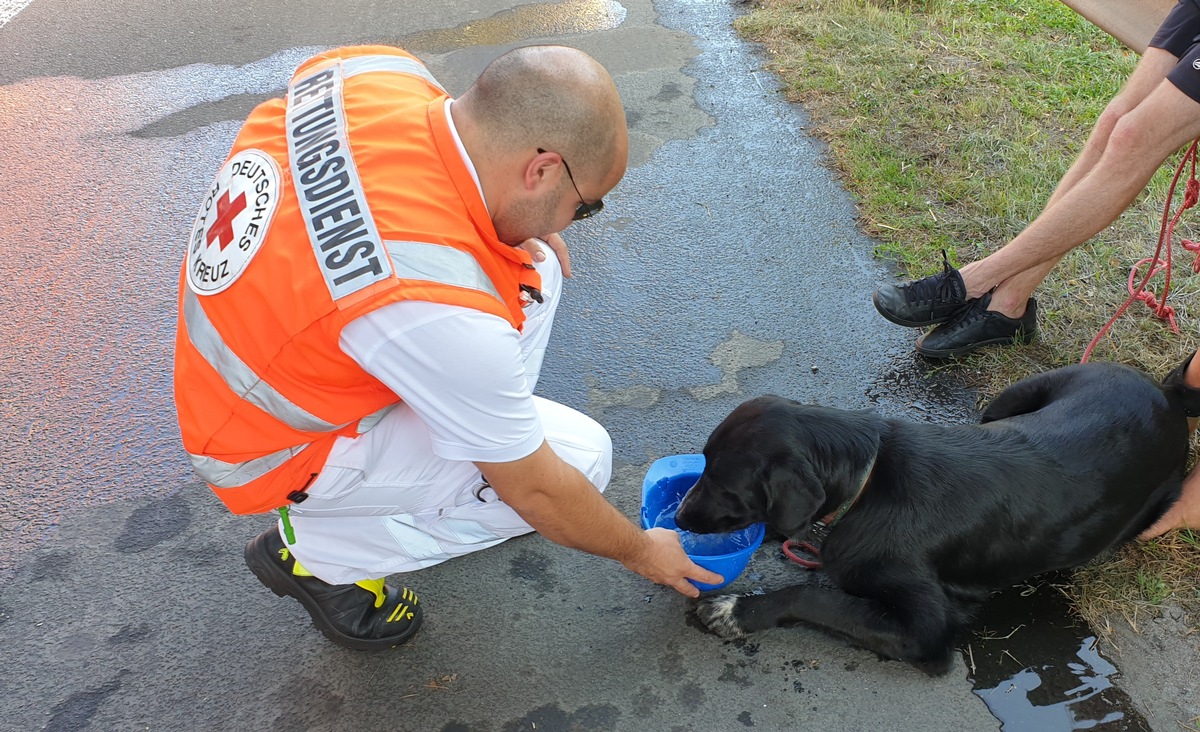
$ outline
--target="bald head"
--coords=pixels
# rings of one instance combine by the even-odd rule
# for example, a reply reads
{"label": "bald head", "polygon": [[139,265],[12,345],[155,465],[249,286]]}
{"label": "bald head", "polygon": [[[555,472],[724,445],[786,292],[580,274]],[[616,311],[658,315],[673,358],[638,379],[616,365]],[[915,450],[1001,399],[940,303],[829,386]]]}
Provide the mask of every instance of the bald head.
{"label": "bald head", "polygon": [[562,46],[531,46],[516,49],[503,55],[491,63],[454,106],[487,142],[488,156],[504,157],[528,153],[537,148],[554,151],[567,159],[578,176],[605,178],[619,166],[623,172],[627,150],[627,132],[622,104],[610,75],[599,63],[582,51]]}

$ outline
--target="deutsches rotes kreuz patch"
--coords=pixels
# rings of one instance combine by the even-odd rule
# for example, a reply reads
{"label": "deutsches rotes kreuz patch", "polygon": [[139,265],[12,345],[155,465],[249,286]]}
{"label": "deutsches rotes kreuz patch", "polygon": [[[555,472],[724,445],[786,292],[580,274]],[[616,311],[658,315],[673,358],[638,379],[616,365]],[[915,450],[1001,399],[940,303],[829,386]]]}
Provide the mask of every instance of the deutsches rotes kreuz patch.
{"label": "deutsches rotes kreuz patch", "polygon": [[239,277],[258,250],[268,229],[279,199],[281,174],[278,166],[272,158],[261,151],[250,149],[239,152],[222,167],[206,195],[195,220],[188,247],[187,262],[187,282],[197,295],[211,295],[225,290]]}

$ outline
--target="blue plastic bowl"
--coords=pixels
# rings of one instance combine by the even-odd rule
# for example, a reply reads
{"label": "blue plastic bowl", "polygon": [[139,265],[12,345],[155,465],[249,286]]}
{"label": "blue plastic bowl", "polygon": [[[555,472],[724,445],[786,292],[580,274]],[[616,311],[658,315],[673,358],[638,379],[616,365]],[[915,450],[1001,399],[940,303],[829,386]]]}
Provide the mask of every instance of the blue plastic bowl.
{"label": "blue plastic bowl", "polygon": [[681,531],[675,525],[674,512],[688,490],[696,483],[703,471],[705,463],[703,454],[689,454],[663,457],[652,464],[643,481],[641,511],[642,528],[664,527],[680,532],[688,555],[696,564],[722,575],[725,580],[719,584],[708,584],[691,581],[701,592],[719,589],[735,580],[744,570],[753,554],[762,543],[765,533],[765,524],[757,523],[738,531],[722,534],[699,535]]}

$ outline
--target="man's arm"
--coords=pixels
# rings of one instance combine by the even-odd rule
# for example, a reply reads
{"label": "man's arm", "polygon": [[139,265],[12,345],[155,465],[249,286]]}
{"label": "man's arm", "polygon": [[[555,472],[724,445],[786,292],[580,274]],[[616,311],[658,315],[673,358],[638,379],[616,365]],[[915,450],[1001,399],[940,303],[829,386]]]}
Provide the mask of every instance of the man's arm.
{"label": "man's arm", "polygon": [[688,597],[697,597],[699,592],[687,579],[709,584],[720,584],[721,577],[694,564],[683,551],[676,533],[667,529],[640,530],[616,509],[580,472],[557,456],[544,441],[535,452],[527,457],[507,463],[476,463],[499,497],[542,535],[559,544],[619,561],[628,569],[656,583],[670,586]]}
{"label": "man's arm", "polygon": [[[716,585],[720,579],[689,561],[675,532],[661,528],[642,532],[617,511],[583,475],[563,461],[546,443],[532,399],[516,334],[503,319],[457,307],[423,302],[402,302],[389,305],[352,321],[342,333],[342,348],[369,372],[398,394],[427,425],[435,454],[448,460],[469,460],[479,467],[499,496],[527,522],[555,542],[617,560],[640,575],[694,597],[699,593],[685,578]],[[497,462],[482,462],[478,458],[495,456]]]}

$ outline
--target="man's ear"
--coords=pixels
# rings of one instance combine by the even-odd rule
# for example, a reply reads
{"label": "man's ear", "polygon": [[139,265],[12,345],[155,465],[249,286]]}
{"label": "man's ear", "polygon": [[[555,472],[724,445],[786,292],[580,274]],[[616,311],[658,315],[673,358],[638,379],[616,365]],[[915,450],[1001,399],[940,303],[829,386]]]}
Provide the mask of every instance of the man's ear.
{"label": "man's ear", "polygon": [[523,180],[526,190],[534,191],[546,186],[557,189],[559,178],[563,175],[561,157],[556,153],[547,151],[538,153],[526,166]]}
{"label": "man's ear", "polygon": [[767,500],[767,525],[790,538],[798,538],[804,534],[816,518],[816,514],[825,501],[825,491],[808,461],[794,459],[771,467],[764,483]]}

